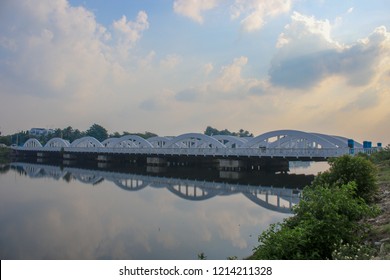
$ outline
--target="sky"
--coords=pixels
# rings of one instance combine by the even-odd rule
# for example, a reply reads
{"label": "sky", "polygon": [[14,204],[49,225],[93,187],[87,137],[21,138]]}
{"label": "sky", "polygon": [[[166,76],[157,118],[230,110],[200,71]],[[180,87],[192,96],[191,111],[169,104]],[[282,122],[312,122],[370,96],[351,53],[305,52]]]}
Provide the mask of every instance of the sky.
{"label": "sky", "polygon": [[85,130],[95,123],[102,125],[110,132],[153,132],[160,135],[177,135],[190,132],[203,132],[207,126],[234,131],[245,129],[256,135],[279,129],[292,129],[344,136],[358,141],[369,140],[375,142],[390,143],[390,2],[386,0],[272,0],[111,0],[0,0],[0,130],[4,135],[34,127],[57,128],[71,127]]}

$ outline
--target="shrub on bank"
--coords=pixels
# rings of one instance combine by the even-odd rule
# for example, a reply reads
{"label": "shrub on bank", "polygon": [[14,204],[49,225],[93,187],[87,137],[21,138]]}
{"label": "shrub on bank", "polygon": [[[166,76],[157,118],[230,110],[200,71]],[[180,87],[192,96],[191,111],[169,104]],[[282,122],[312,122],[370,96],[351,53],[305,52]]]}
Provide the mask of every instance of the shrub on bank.
{"label": "shrub on bank", "polygon": [[326,186],[319,185],[307,187],[303,190],[303,196],[299,204],[293,209],[295,216],[287,219],[282,223],[271,225],[271,227],[260,235],[259,240],[260,244],[255,250],[252,258],[259,259],[332,259],[332,253],[337,250],[340,244],[358,244],[364,236],[366,226],[359,222],[362,218],[369,217],[376,215],[375,209],[366,204],[362,198],[356,198],[355,194],[356,190],[356,185],[353,181],[348,184],[330,188]]}
{"label": "shrub on bank", "polygon": [[375,163],[384,163],[390,165],[390,145],[389,145],[384,148],[374,153],[370,156],[370,160]]}
{"label": "shrub on bank", "polygon": [[360,221],[365,218],[376,216],[379,211],[376,207],[370,206],[367,202],[372,201],[374,195],[377,190],[376,181],[376,168],[369,160],[359,157],[344,156],[330,161],[330,170],[318,175],[311,185],[303,189],[301,201],[293,208],[294,216],[286,219],[281,223],[274,224],[259,236],[259,246],[254,249],[251,259],[276,259],[280,260],[305,259],[329,259],[345,257],[346,252],[359,247],[369,226]]}
{"label": "shrub on bank", "polygon": [[353,156],[346,155],[341,157],[329,160],[330,167],[328,171],[318,174],[314,180],[313,185],[322,185],[337,186],[351,182],[356,182],[356,196],[363,198],[367,202],[372,202],[374,197],[378,190],[376,174],[377,172],[375,165],[369,160],[360,156]]}

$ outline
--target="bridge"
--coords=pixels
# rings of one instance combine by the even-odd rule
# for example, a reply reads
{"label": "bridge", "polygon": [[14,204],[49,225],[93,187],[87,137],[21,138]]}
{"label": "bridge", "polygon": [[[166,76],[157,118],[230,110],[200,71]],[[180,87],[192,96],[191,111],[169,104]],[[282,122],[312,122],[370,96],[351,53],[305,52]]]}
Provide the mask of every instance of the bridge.
{"label": "bridge", "polygon": [[209,199],[219,196],[227,196],[237,194],[242,194],[252,202],[266,209],[282,213],[290,213],[293,206],[299,202],[301,191],[297,189],[281,188],[275,188],[272,186],[252,186],[222,182],[211,182],[202,180],[186,179],[158,176],[151,176],[119,172],[96,170],[72,167],[67,167],[61,168],[60,166],[37,164],[18,162],[11,163],[11,168],[15,170],[21,171],[31,178],[52,178],[56,180],[64,179],[70,176],[74,179],[84,184],[97,185],[104,181],[110,182],[123,190],[131,192],[140,191],[148,187],[155,188],[165,188],[180,198],[193,201],[201,201]]}
{"label": "bridge", "polygon": [[32,138],[25,142],[23,146],[13,148],[18,152],[38,152],[41,156],[45,152],[63,152],[64,154],[91,153],[99,155],[101,160],[110,155],[141,155],[161,157],[168,156],[191,156],[240,158],[286,158],[292,160],[323,160],[348,154],[366,153],[370,154],[378,149],[349,139],[345,137],[293,130],[276,130],[253,137],[239,137],[227,135],[216,135],[210,136],[199,133],[188,133],[173,137],[162,137],[158,136],[145,139],[135,135],[128,135],[118,138],[110,138],[101,142],[92,137],[84,137],[71,142],[61,138],[53,138],[43,145],[36,139]]}

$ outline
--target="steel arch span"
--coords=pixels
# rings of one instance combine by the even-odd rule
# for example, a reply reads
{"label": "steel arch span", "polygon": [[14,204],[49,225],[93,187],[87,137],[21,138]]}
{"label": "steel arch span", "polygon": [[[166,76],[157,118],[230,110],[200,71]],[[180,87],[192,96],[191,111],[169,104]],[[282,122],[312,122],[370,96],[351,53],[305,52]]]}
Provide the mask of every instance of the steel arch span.
{"label": "steel arch span", "polygon": [[245,147],[252,148],[279,148],[277,147],[286,148],[338,148],[338,146],[328,138],[328,140],[314,133],[310,133],[296,130],[277,130],[262,134],[252,139],[245,144]]}
{"label": "steel arch span", "polygon": [[188,134],[183,134],[178,136],[174,138],[164,145],[164,148],[168,148],[175,147],[175,145],[177,145],[181,148],[226,148],[226,146],[216,139],[210,136],[204,134],[198,133],[186,133]]}
{"label": "steel arch span", "polygon": [[43,147],[41,143],[36,139],[35,138],[31,138],[29,139],[24,143],[23,147],[26,148],[41,148]]}
{"label": "steel arch span", "polygon": [[155,136],[153,137],[147,139],[147,140],[153,147],[160,148],[164,147],[172,138],[168,137]]}
{"label": "steel arch span", "polygon": [[108,138],[101,142],[104,147],[112,147],[113,143],[119,139],[120,138],[113,137],[112,138]]}
{"label": "steel arch span", "polygon": [[115,139],[108,144],[107,147],[124,148],[141,148],[143,147],[148,148],[152,148],[153,146],[152,144],[145,139],[137,135],[126,135],[119,138]]}
{"label": "steel arch span", "polygon": [[86,136],[75,140],[71,143],[70,147],[104,147],[100,141],[99,141],[95,138],[90,136]]}
{"label": "steel arch span", "polygon": [[242,147],[249,141],[245,138],[241,138],[236,136],[226,135],[213,135],[211,137],[216,139],[226,146],[228,148],[237,148]]}
{"label": "steel arch span", "polygon": [[70,145],[69,141],[65,140],[61,138],[52,138],[46,143],[44,147],[58,148],[58,147],[62,148],[63,147],[69,147]]}

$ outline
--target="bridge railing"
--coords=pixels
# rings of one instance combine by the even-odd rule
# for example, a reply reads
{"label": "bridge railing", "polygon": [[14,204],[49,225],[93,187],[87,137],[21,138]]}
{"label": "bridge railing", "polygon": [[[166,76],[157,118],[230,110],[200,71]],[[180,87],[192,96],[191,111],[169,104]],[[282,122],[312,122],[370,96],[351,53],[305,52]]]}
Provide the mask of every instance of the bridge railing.
{"label": "bridge railing", "polygon": [[18,147],[14,147],[14,149],[24,151],[49,152],[54,152],[87,153],[110,154],[130,154],[149,155],[196,156],[240,157],[294,157],[298,158],[305,157],[313,158],[318,157],[323,158],[338,157],[347,154],[355,155],[359,153],[371,154],[377,150],[377,148],[356,148],[352,149],[348,148],[275,148],[185,148],[175,147],[171,148],[149,147],[120,148],[100,147]]}

